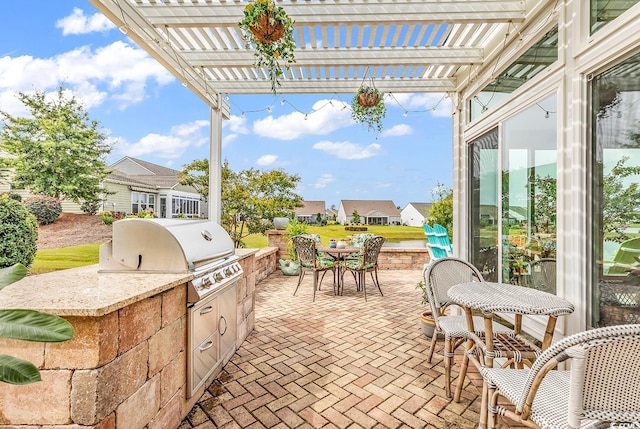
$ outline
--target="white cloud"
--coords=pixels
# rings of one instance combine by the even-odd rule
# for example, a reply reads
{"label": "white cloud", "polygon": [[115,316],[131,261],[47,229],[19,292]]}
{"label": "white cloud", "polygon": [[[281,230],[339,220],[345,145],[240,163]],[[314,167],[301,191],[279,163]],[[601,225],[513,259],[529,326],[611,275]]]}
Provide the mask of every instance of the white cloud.
{"label": "white cloud", "polygon": [[57,21],[56,24],[56,28],[62,28],[63,35],[84,34],[94,32],[105,32],[115,28],[115,25],[111,22],[102,13],[96,13],[90,16],[85,16],[83,10],[77,7],[73,9],[72,14]]}
{"label": "white cloud", "polygon": [[278,156],[269,154],[259,157],[256,161],[256,165],[262,166],[266,166],[271,165],[277,160]]}
{"label": "white cloud", "polygon": [[141,138],[138,142],[130,143],[120,139],[116,139],[115,151],[124,155],[138,157],[142,155],[151,154],[158,157],[170,159],[179,157],[186,153],[188,149],[200,147],[209,142],[207,130],[209,122],[205,120],[200,120],[189,123],[173,126],[168,135],[163,135],[155,133],[151,133]]}
{"label": "white cloud", "polygon": [[387,129],[383,130],[380,136],[383,137],[391,137],[407,135],[411,134],[413,130],[411,126],[407,124],[399,124]]}
{"label": "white cloud", "polygon": [[426,111],[435,117],[450,117],[452,113],[452,105],[450,97],[446,97],[443,93],[413,93],[409,94],[405,93],[394,93],[393,96],[397,101],[397,103],[392,102],[386,104],[389,106],[393,106],[400,107],[396,104],[398,103],[404,108],[409,111]]}
{"label": "white cloud", "polygon": [[378,144],[372,144],[365,146],[349,142],[339,142],[321,141],[313,145],[313,149],[321,150],[340,159],[363,159],[377,156],[381,150],[381,146]]}
{"label": "white cloud", "polygon": [[237,138],[241,134],[249,134],[249,130],[246,125],[246,119],[243,117],[235,115],[231,115],[229,120],[222,121],[222,127],[223,131],[222,144],[224,146],[228,144]]}
{"label": "white cloud", "polygon": [[265,137],[281,140],[293,140],[305,135],[324,135],[353,124],[351,117],[351,111],[345,107],[345,103],[337,100],[318,100],[312,107],[313,113],[306,114],[299,112],[295,112],[275,118],[271,116],[254,122],[253,127],[253,131],[258,135]]}
{"label": "white cloud", "polygon": [[24,109],[19,102],[9,101],[18,91],[29,92],[35,89],[47,92],[56,91],[60,83],[72,90],[76,97],[88,108],[102,104],[110,100],[116,102],[119,108],[123,109],[132,104],[140,102],[146,97],[149,82],[154,80],[157,85],[166,85],[174,80],[172,75],[144,51],[120,40],[109,45],[92,50],[88,45],[48,58],[35,58],[27,55],[16,57],[5,56],[0,58],[0,108],[12,114],[24,114]]}
{"label": "white cloud", "polygon": [[324,173],[318,178],[313,186],[316,188],[324,188],[328,185],[336,181],[336,177],[329,173]]}

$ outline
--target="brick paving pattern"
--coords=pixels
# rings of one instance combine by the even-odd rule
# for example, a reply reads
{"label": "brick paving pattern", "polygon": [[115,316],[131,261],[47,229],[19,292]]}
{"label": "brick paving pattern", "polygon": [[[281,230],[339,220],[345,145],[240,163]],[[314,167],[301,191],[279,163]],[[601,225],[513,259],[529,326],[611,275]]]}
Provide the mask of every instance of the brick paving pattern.
{"label": "brick paving pattern", "polygon": [[[467,385],[460,404],[445,398],[443,383],[442,344],[441,340],[431,365],[424,360],[430,343],[420,330],[420,291],[414,287],[423,274],[420,270],[383,270],[379,275],[384,297],[380,295],[368,278],[367,303],[361,292],[357,292],[352,278],[345,276],[346,288],[343,296],[333,296],[331,272],[325,279],[312,303],[312,276],[306,275],[296,296],[292,296],[298,277],[282,276],[278,271],[256,286],[255,329],[180,425],[179,429],[232,428],[468,428],[477,427],[480,405],[479,373],[471,372],[470,377],[474,382]],[[452,374],[456,382],[458,361]]]}

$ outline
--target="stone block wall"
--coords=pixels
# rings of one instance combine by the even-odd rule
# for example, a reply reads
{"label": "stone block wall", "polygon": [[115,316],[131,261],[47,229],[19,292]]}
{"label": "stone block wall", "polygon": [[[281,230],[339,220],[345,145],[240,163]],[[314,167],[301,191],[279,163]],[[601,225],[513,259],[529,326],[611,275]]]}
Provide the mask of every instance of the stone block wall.
{"label": "stone block wall", "polygon": [[94,428],[98,429],[125,428],[170,428],[179,426],[182,416],[191,409],[185,398],[186,380],[185,346],[186,342],[186,284],[99,317],[66,317],[75,328],[74,339],[60,343],[30,343],[0,339],[0,348],[5,353],[26,358],[40,367],[42,382],[22,386],[2,385],[0,392],[0,427],[30,428],[34,425],[48,425],[58,428]]}
{"label": "stone block wall", "polygon": [[256,282],[258,283],[263,280],[276,270],[277,266],[277,261],[276,257],[278,249],[274,247],[268,247],[259,250],[255,257],[254,269],[256,273]]}

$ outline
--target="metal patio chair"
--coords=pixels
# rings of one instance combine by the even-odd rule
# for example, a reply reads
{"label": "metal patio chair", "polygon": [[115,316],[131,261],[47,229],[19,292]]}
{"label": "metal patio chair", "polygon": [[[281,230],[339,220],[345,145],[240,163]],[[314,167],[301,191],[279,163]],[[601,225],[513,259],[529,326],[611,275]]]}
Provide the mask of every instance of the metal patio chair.
{"label": "metal patio chair", "polygon": [[365,239],[362,245],[361,250],[357,258],[347,258],[340,262],[342,267],[341,274],[340,283],[344,288],[344,274],[348,271],[352,273],[356,282],[357,290],[363,289],[365,301],[367,300],[366,293],[366,273],[369,272],[373,282],[380,292],[381,296],[383,296],[378,278],[378,257],[382,246],[387,238],[380,236],[373,236]]}
{"label": "metal patio chair", "polygon": [[[640,420],[640,334],[640,324],[605,327],[578,333],[567,337],[553,344],[537,358],[530,369],[482,368],[481,372],[489,390],[488,417],[489,427],[495,427],[497,415],[505,416],[515,421],[517,425],[554,429],[576,428],[589,426],[598,427],[617,427],[610,423],[637,424]],[[568,360],[572,363],[570,370],[554,370],[558,364]],[[509,407],[497,402],[501,396],[514,406]]]}
{"label": "metal patio chair", "polygon": [[300,269],[299,278],[294,294],[296,293],[307,271],[313,272],[313,301],[315,301],[316,290],[320,287],[322,280],[327,271],[332,270],[334,278],[333,286],[335,295],[336,279],[336,266],[333,261],[328,259],[319,257],[316,250],[316,243],[315,239],[307,236],[298,235],[291,238],[297,255]]}

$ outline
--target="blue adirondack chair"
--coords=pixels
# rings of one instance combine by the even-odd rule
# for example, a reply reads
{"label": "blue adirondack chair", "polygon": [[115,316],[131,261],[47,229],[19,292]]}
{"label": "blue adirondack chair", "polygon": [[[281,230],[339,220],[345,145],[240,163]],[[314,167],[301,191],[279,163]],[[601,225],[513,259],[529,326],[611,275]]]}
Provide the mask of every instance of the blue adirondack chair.
{"label": "blue adirondack chair", "polygon": [[449,247],[443,244],[440,235],[442,234],[438,234],[434,228],[427,224],[423,225],[428,242],[427,246],[429,251],[431,260],[434,260],[450,256],[452,255],[449,252]]}
{"label": "blue adirondack chair", "polygon": [[434,224],[433,229],[434,229],[439,241],[439,244],[447,250],[448,256],[453,256],[453,249],[452,244],[449,238],[447,229],[439,224]]}

